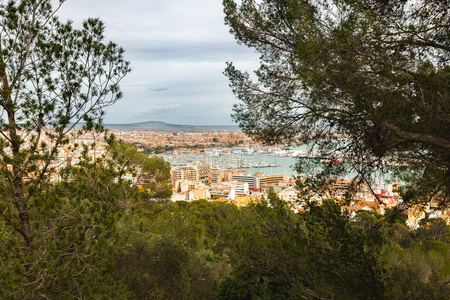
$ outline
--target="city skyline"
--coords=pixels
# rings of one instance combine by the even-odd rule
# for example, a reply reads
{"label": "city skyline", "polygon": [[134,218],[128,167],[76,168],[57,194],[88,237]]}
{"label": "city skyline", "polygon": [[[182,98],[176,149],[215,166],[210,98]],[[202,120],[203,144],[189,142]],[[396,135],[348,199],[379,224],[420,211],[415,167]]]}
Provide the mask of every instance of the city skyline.
{"label": "city skyline", "polygon": [[116,0],[104,1],[70,0],[63,4],[57,14],[62,21],[73,20],[76,27],[80,26],[82,21],[88,18],[100,18],[106,25],[105,41],[113,41],[125,49],[125,58],[131,61],[132,72],[123,79],[121,86],[124,95],[123,99],[107,109],[105,123],[123,124],[150,121],[161,121],[172,124],[195,125],[233,125],[231,114],[233,104],[238,102],[228,85],[228,80],[223,74],[226,61],[233,62],[240,68],[251,72],[258,67],[258,56],[252,50],[237,44],[223,20],[222,1],[195,0],[183,1],[168,0],[163,2],[136,0],[127,3]]}

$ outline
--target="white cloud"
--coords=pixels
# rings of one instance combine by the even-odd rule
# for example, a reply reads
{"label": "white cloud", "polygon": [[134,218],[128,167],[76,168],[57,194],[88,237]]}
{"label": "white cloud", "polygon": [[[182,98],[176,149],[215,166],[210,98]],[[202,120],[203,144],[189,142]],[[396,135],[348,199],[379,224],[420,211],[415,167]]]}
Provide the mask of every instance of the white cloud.
{"label": "white cloud", "polygon": [[169,86],[167,85],[149,85],[148,88],[150,91],[157,92],[165,91],[169,90]]}
{"label": "white cloud", "polygon": [[136,117],[143,118],[158,116],[163,116],[168,114],[171,113],[173,114],[177,109],[181,107],[181,104],[177,103],[156,103],[151,106],[151,108],[147,109],[147,111],[141,113]]}
{"label": "white cloud", "polygon": [[252,50],[237,45],[223,21],[223,9],[220,0],[128,0],[68,0],[59,12],[61,19],[73,19],[75,26],[88,17],[98,17],[106,23],[106,39],[115,41],[126,50],[125,57],[130,60],[133,71],[120,83],[125,97],[109,109],[105,119],[106,123],[133,123],[136,119],[162,121],[179,124],[202,125],[228,125],[232,123],[230,116],[233,103],[237,102],[228,85],[228,79],[222,74],[227,61],[232,61],[249,72],[257,67],[257,57]]}

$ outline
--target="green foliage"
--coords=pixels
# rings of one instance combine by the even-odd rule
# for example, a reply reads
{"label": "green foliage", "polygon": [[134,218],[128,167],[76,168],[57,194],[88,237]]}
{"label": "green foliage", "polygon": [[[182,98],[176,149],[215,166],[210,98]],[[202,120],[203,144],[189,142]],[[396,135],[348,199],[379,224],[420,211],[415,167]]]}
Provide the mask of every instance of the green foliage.
{"label": "green foliage", "polygon": [[144,146],[144,153],[147,154],[159,154],[164,153],[169,151],[173,151],[173,147],[171,146],[165,145],[163,148],[162,146],[152,147]]}
{"label": "green foliage", "polygon": [[265,299],[277,298],[282,299],[304,297],[308,298],[367,299],[380,297],[384,291],[376,259],[379,247],[377,236],[351,224],[348,218],[341,215],[339,206],[330,202],[321,207],[316,207],[304,215],[294,214],[285,206],[271,208],[264,204],[258,204],[242,210],[242,216],[227,239],[232,240],[229,254],[234,270],[232,275],[222,286],[221,297],[225,299],[238,299],[254,297]]}
{"label": "green foliage", "polygon": [[327,298],[340,299],[446,299],[448,295],[448,253],[450,246],[447,240],[434,240],[427,245],[428,234],[423,235],[420,231],[413,232],[403,223],[396,221],[389,221],[381,215],[367,211],[358,213],[353,219],[341,213],[341,208],[333,202],[325,201],[323,205],[312,207],[304,214],[293,214],[286,206],[270,207],[265,204],[255,205],[239,210],[240,214],[229,234],[226,238],[229,242],[228,254],[233,270],[229,277],[221,284],[220,299],[296,299],[300,298],[317,299]]}
{"label": "green foliage", "polygon": [[170,179],[171,181],[170,168],[170,164],[160,157],[154,156],[149,157],[143,153],[139,152],[136,146],[119,141],[111,145],[112,157],[119,162],[127,161],[128,164],[134,167],[133,174],[136,179],[136,184],[141,186],[146,192],[142,195],[152,199],[169,199],[172,193]]}
{"label": "green foliage", "polygon": [[223,231],[229,227],[228,223],[238,211],[236,207],[221,203],[210,203],[206,201],[196,201],[192,203],[183,202],[175,203],[155,203],[150,208],[147,202],[139,212],[144,218],[131,215],[120,224],[121,236],[127,240],[126,246],[118,252],[117,269],[118,278],[124,282],[133,296],[145,299],[213,299],[217,297],[218,284],[229,272],[230,268],[221,252],[224,247]]}
{"label": "green foliage", "polygon": [[[103,42],[104,25],[97,19],[88,19],[80,30],[59,22],[49,0],[0,3],[1,44],[0,59],[0,106],[6,117],[0,124],[0,253],[0,298],[104,299],[243,299],[329,298],[338,299],[447,299],[449,292],[450,228],[440,219],[425,218],[418,230],[412,231],[404,225],[405,216],[396,208],[381,216],[373,212],[360,212],[353,216],[344,213],[334,201],[325,201],[318,207],[311,201],[304,214],[296,214],[270,189],[267,202],[239,209],[233,205],[202,200],[190,203],[163,201],[168,195],[169,165],[159,158],[145,156],[133,146],[120,142],[107,135],[108,148],[102,154],[94,151],[98,141],[104,108],[121,98],[118,82],[130,69],[118,45]],[[249,107],[236,107],[236,118],[244,122],[246,131],[269,141],[292,136],[305,129],[305,142],[319,138],[325,148],[335,149],[335,133],[346,135],[343,150],[352,150],[355,158],[370,159],[374,156],[411,157],[423,170],[410,175],[423,183],[416,189],[404,190],[405,198],[412,201],[426,195],[435,195],[446,201],[448,162],[447,144],[448,122],[448,57],[448,27],[442,26],[449,17],[441,11],[441,1],[417,2],[423,9],[405,11],[401,0],[388,8],[383,1],[260,1],[244,0],[239,8],[232,0],[225,0],[226,18],[237,38],[260,51],[264,64],[257,73],[262,86],[251,83],[249,77],[230,66],[228,70],[235,92]],[[60,171],[61,181],[50,183],[59,149],[71,138],[82,134],[93,129],[94,144],[82,147],[80,162]],[[323,174],[343,172],[344,166],[328,164]],[[132,185],[129,174],[135,176],[150,193],[143,192]],[[86,123],[83,130],[70,132],[82,119]],[[362,174],[368,174],[364,161],[357,161]],[[320,191],[326,183],[310,180],[315,185]]]}
{"label": "green foliage", "polygon": [[165,298],[174,299],[177,295],[181,295],[184,291],[186,280],[182,280],[187,276],[186,270],[189,259],[189,252],[180,242],[168,236],[150,236],[143,239],[135,241],[129,247],[118,264],[119,273],[121,278],[126,284],[129,290],[133,293],[135,297],[144,299]]}
{"label": "green foliage", "polygon": [[423,222],[421,227],[415,231],[422,242],[424,246],[428,248],[432,246],[435,241],[439,241],[449,243],[450,241],[450,227],[446,223],[444,219],[437,218],[439,219],[429,219]]}
{"label": "green foliage", "polygon": [[[0,108],[5,116],[0,122],[1,137],[0,142],[0,173],[3,201],[2,219],[21,235],[27,248],[33,244],[29,212],[32,197],[49,183],[50,176],[56,169],[55,161],[61,147],[68,144],[69,138],[79,136],[86,130],[101,130],[101,122],[105,107],[112,104],[122,97],[118,83],[130,71],[129,64],[123,57],[124,50],[113,43],[104,43],[104,25],[99,19],[89,19],[83,23],[82,29],[75,29],[70,22],[62,24],[54,14],[63,3],[59,1],[57,9],[53,9],[50,0],[10,2],[0,5],[1,42],[0,61]],[[85,121],[84,130],[70,132],[81,121]],[[23,179],[31,177],[28,181]]]}
{"label": "green foliage", "polygon": [[450,249],[447,243],[442,249],[427,252],[414,249],[401,249],[395,248],[388,250],[385,256],[387,260],[386,267],[388,269],[389,281],[387,294],[393,299],[447,299],[450,291],[448,284],[450,277],[450,273],[448,269],[450,253]]}
{"label": "green foliage", "polygon": [[385,275],[385,280],[387,289],[386,294],[393,299],[447,299],[450,292],[450,287],[448,283],[450,279],[450,247],[449,238],[450,228],[441,220],[436,220],[431,222],[431,226],[421,227],[413,233],[403,225],[396,223],[387,225],[385,229],[387,241],[384,247],[382,254],[381,259],[387,271]]}
{"label": "green foliage", "polygon": [[406,220],[407,220],[407,216],[402,210],[397,207],[393,207],[395,208],[386,208],[385,211],[384,215],[388,222],[392,223],[393,224],[397,223],[400,224],[405,224]]}
{"label": "green foliage", "polygon": [[281,206],[286,205],[286,202],[282,201],[278,196],[275,191],[273,187],[270,187],[267,195],[268,199],[267,198],[269,205],[275,208],[275,209],[280,207]]}
{"label": "green foliage", "polygon": [[114,179],[118,178],[117,171],[85,157],[79,165],[71,168],[70,180],[60,182],[42,189],[29,199],[29,221],[32,232],[33,244],[29,247],[22,246],[21,235],[10,226],[5,226],[0,248],[5,257],[0,266],[0,276],[3,282],[2,295],[7,298],[31,298],[44,297],[70,298],[75,295],[80,298],[93,298],[101,295],[114,298],[124,296],[124,289],[111,274],[114,266],[114,245],[116,241],[114,233],[114,224],[130,201],[138,195],[130,186],[128,181]]}
{"label": "green foliage", "polygon": [[323,166],[329,174],[357,173],[358,178],[368,182],[374,170],[386,171],[383,165],[384,158],[397,165],[408,166],[411,172],[404,182],[410,183],[407,189],[416,191],[409,202],[426,201],[433,195],[445,206],[449,200],[450,179],[450,125],[448,117],[450,113],[449,18],[447,1],[409,1],[345,0],[331,1],[265,0],[261,1],[247,0],[240,1],[224,0],[225,21],[238,42],[253,48],[260,54],[261,64],[254,77],[237,69],[230,63],[225,71],[234,93],[242,102],[234,107],[234,118],[246,133],[268,143],[292,141],[299,135],[301,142],[321,148],[325,157],[340,157],[346,164]]}
{"label": "green foliage", "polygon": [[[113,225],[125,207],[135,196],[128,182],[121,180],[120,166],[99,156],[93,159],[88,158],[89,146],[83,149],[80,164],[68,169],[66,174],[61,170],[67,163],[64,151],[75,152],[81,149],[69,146],[69,139],[79,137],[89,131],[100,133],[104,108],[114,103],[122,97],[118,82],[130,71],[129,63],[123,58],[124,50],[112,42],[104,42],[104,24],[98,19],[87,19],[78,30],[69,22],[61,23],[55,14],[64,1],[24,1],[3,1],[0,5],[0,111],[4,117],[0,121],[0,221],[1,235],[0,250],[3,258],[0,262],[1,297],[6,299],[45,298],[95,298],[101,295],[107,298],[125,297],[124,290],[109,273],[112,267]],[[74,130],[80,122],[84,122],[82,130]],[[56,174],[63,178],[57,183]]]}

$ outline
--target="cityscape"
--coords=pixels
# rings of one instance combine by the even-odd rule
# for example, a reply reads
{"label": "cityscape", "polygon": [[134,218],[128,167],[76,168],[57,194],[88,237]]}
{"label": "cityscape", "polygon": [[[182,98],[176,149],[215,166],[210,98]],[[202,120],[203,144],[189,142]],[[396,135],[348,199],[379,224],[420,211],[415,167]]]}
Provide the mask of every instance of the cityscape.
{"label": "cityscape", "polygon": [[449,0],[252,0],[126,1],[104,0],[0,0],[0,299],[119,299],[204,300],[337,299],[450,300],[450,9]]}
{"label": "cityscape", "polygon": [[[279,198],[290,203],[294,212],[301,212],[304,208],[300,200],[296,182],[303,179],[293,169],[297,159],[319,159],[319,153],[315,151],[309,152],[306,147],[294,148],[279,146],[267,146],[254,141],[240,131],[167,132],[111,130],[113,134],[125,142],[136,145],[138,151],[150,156],[156,155],[165,159],[171,166],[172,201],[193,201],[203,199],[231,203],[241,207],[267,199],[269,190],[273,188]],[[381,179],[376,182],[365,183],[359,186],[348,205],[342,207],[342,209],[353,213],[359,210],[375,211],[383,215],[385,208],[396,207],[402,203],[402,199],[397,192],[401,184],[393,177],[390,181]],[[99,157],[106,152],[106,144],[103,140],[103,135],[87,134],[71,141],[71,145],[60,149],[55,165],[58,166],[52,176],[53,180],[58,180],[58,169],[66,166],[68,161],[73,164],[78,163],[82,148],[73,153],[70,149],[72,144],[89,145],[96,143],[96,147],[89,151],[89,157]],[[421,220],[425,218],[440,218],[450,225],[450,211],[440,209],[437,201],[431,201],[425,206],[412,206],[407,211],[408,217],[406,222],[412,228],[418,228]],[[327,191],[315,199],[318,203],[327,198],[343,199],[345,194],[352,188],[355,178],[328,178],[329,183]],[[128,178],[132,179],[131,173]]]}

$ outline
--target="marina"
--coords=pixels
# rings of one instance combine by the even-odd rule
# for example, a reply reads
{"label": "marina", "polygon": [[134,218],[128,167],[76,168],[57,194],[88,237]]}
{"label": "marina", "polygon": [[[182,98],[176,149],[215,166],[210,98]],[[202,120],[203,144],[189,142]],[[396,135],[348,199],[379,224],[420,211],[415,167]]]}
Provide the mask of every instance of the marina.
{"label": "marina", "polygon": [[172,152],[161,155],[166,161],[170,162],[172,168],[179,168],[199,164],[210,164],[212,169],[217,169],[222,171],[232,169],[241,170],[245,170],[252,174],[256,172],[260,172],[268,174],[281,174],[296,175],[296,172],[292,168],[295,164],[296,158],[289,156],[281,156],[274,153],[248,152],[246,151],[215,150],[214,151],[200,152]]}
{"label": "marina", "polygon": [[[159,155],[171,164],[172,169],[176,169],[193,165],[204,164],[209,164],[211,168],[223,171],[232,169],[237,170],[244,170],[251,174],[258,172],[268,175],[281,174],[285,174],[289,176],[307,176],[311,173],[303,174],[299,174],[295,168],[296,164],[301,160],[307,160],[314,164],[318,164],[316,168],[312,166],[311,172],[321,171],[320,165],[332,163],[333,160],[321,158],[317,152],[309,153],[302,149],[273,149],[270,151],[265,151],[241,148],[233,148],[229,149],[213,149],[205,151],[174,151]],[[393,175],[391,168],[386,168],[392,164],[387,164],[385,171],[377,171],[377,177],[391,180]],[[356,178],[357,172],[351,170],[345,175],[340,175],[346,178]],[[343,162],[338,161],[339,164]]]}

